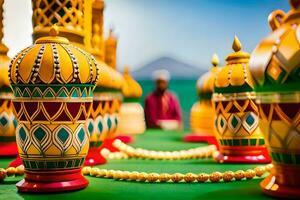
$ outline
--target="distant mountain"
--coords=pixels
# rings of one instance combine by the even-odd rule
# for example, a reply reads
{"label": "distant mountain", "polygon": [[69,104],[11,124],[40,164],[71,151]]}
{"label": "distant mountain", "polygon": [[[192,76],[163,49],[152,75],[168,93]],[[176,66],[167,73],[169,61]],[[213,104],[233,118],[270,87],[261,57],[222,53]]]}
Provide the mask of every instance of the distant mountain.
{"label": "distant mountain", "polygon": [[169,71],[171,75],[171,79],[196,79],[202,74],[206,72],[207,71],[199,68],[183,62],[170,57],[162,57],[152,61],[136,70],[132,72],[133,77],[138,80],[147,80],[152,79],[152,75],[153,71],[160,69],[165,69]]}

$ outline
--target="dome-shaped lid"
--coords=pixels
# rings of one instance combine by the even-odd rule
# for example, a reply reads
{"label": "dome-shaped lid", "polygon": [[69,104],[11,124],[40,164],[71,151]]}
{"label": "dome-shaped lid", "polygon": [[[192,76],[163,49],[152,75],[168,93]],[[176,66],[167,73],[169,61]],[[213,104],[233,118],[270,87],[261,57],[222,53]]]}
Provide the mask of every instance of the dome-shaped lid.
{"label": "dome-shaped lid", "polygon": [[[295,90],[299,90],[300,74],[300,25],[300,1],[296,0],[290,0],[292,8],[287,14],[280,10],[273,11],[269,16],[268,20],[273,32],[259,43],[259,44],[251,54],[251,58],[249,63],[251,72],[255,80],[258,84],[257,89],[268,91],[278,91]],[[290,84],[290,88],[286,86]]]}
{"label": "dome-shaped lid", "polygon": [[124,75],[123,73],[124,80],[124,84],[122,90],[122,92],[125,98],[138,98],[142,96],[142,89],[138,82],[133,79],[129,72],[129,67],[126,66],[124,70]]}
{"label": "dome-shaped lid", "polygon": [[221,68],[218,74],[217,75],[215,82],[215,92],[227,93],[243,92],[252,91],[253,89],[253,81],[250,73],[248,64],[250,55],[246,52],[241,51],[242,46],[238,38],[235,35],[232,47],[234,51],[234,52],[228,55],[226,59],[227,62],[225,66]]}
{"label": "dome-shaped lid", "polygon": [[218,54],[213,54],[211,62],[213,66],[210,70],[210,71],[202,75],[197,81],[197,91],[200,98],[206,98],[204,97],[211,98],[211,95],[213,92],[216,75],[220,68],[218,67],[219,63],[219,59],[217,55]]}
{"label": "dome-shaped lid", "polygon": [[97,82],[99,70],[95,60],[91,55],[79,48],[70,44],[67,38],[58,37],[58,27],[54,26],[50,30],[49,36],[40,38],[31,46],[23,50],[15,56],[11,63],[9,73],[10,80],[12,84],[63,84],[93,83]]}
{"label": "dome-shaped lid", "polygon": [[101,67],[99,70],[99,76],[102,77],[98,80],[97,85],[96,92],[98,87],[98,89],[104,88],[109,89],[114,89],[121,90],[122,86],[123,86],[124,82],[123,76],[117,71],[113,69],[103,62],[104,61],[97,61]]}

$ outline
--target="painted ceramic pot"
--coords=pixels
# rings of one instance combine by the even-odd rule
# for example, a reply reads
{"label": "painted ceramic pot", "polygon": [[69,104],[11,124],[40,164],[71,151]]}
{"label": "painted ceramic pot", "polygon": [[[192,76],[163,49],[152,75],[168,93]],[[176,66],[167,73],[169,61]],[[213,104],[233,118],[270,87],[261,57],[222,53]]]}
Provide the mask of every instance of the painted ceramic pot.
{"label": "painted ceramic pot", "polygon": [[270,176],[265,179],[261,184],[264,193],[277,197],[290,198],[300,198],[300,90],[299,86],[300,82],[300,60],[299,55],[300,49],[299,45],[300,15],[300,1],[290,1],[293,9],[286,14],[283,11],[277,10],[271,13],[269,17],[269,22],[273,32],[263,40],[252,53],[250,63],[250,69],[257,83],[255,87],[257,94],[261,121],[264,127],[263,132],[274,166],[274,168]]}
{"label": "painted ceramic pot", "polygon": [[212,60],[213,66],[211,70],[200,77],[197,82],[197,90],[199,98],[199,101],[194,104],[191,110],[190,119],[190,125],[192,132],[192,134],[185,136],[184,140],[188,142],[207,142],[211,144],[217,144],[214,133],[214,110],[211,99],[214,87],[214,83],[216,75],[219,70],[218,64],[219,60],[216,54],[214,54]]}
{"label": "painted ceramic pot", "polygon": [[234,53],[230,54],[226,59],[227,63],[224,67],[222,67],[216,78],[213,99],[216,113],[215,124],[216,136],[218,140],[221,154],[217,159],[220,162],[243,163],[268,163],[271,161],[267,154],[258,116],[258,108],[255,99],[255,94],[253,91],[253,81],[248,66],[249,59],[250,55],[248,53],[241,51],[241,45],[237,37],[235,37],[233,44]]}
{"label": "painted ceramic pot", "polygon": [[78,48],[70,44],[66,38],[58,37],[58,32],[57,27],[53,27],[50,31],[50,36],[38,39],[35,44],[23,50],[15,56],[11,63],[9,74],[11,83],[15,98],[13,100],[14,112],[18,120],[18,124],[16,132],[16,137],[19,154],[25,167],[25,179],[17,183],[17,187],[20,192],[42,192],[75,190],[83,188],[87,186],[88,182],[81,174],[81,168],[84,162],[89,146],[89,136],[86,124],[92,106],[93,90],[98,77],[98,68],[96,62],[89,54]]}
{"label": "painted ceramic pot", "polygon": [[142,89],[138,82],[134,80],[130,74],[128,66],[125,66],[123,75],[124,79],[124,84],[122,90],[122,91],[124,98],[123,103],[122,103],[119,115],[120,121],[119,119],[119,124],[117,132],[117,135],[120,135],[133,136],[137,134],[143,134],[146,128],[144,110],[142,106],[140,105],[139,100],[142,95]]}
{"label": "painted ceramic pot", "polygon": [[91,166],[98,165],[106,163],[106,159],[101,155],[101,151],[103,148],[107,148],[111,150],[111,141],[105,143],[109,145],[104,145],[104,141],[107,139],[113,139],[116,135],[116,131],[118,124],[118,116],[123,96],[122,98],[121,89],[123,82],[121,75],[101,61],[97,61],[102,65],[99,71],[101,78],[97,83],[97,87],[95,88],[93,100],[93,106],[91,114],[88,125],[90,134],[90,147],[85,163],[86,166]]}

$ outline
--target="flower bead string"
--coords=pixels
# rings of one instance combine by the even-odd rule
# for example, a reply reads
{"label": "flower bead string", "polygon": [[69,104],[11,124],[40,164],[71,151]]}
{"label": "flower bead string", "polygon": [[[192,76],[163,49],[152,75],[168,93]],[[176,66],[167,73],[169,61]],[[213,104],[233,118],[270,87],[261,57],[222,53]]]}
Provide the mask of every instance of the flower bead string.
{"label": "flower bead string", "polygon": [[[171,182],[175,183],[182,182],[188,183],[195,182],[203,183],[208,182],[216,183],[222,181],[227,182],[245,180],[249,180],[254,178],[263,176],[266,173],[271,171],[274,165],[270,164],[267,164],[269,165],[256,167],[252,169],[232,171],[226,171],[222,173],[217,171],[209,174],[207,173],[198,173],[200,174],[188,173],[184,174],[180,173],[168,174],[170,173],[150,173],[133,171],[131,172],[127,171],[113,170],[103,169],[87,167],[83,167],[82,174],[100,178],[108,178],[117,180],[130,181],[148,182],[152,183],[157,182]],[[0,183],[8,176],[20,176],[24,175],[24,167],[25,166],[21,165],[15,168],[11,167],[6,169],[0,168]]]}
{"label": "flower bead string", "polygon": [[6,169],[2,168],[0,168],[0,182],[1,182],[8,176],[20,176],[24,175],[24,170],[25,170],[23,165],[21,165],[15,168],[16,167],[10,167]]}
{"label": "flower bead string", "polygon": [[156,151],[143,149],[139,148],[135,148],[124,143],[121,140],[117,139],[113,141],[113,146],[119,150],[121,152],[111,152],[107,149],[102,149],[101,153],[105,158],[112,159],[117,159],[140,158],[146,159],[161,160],[175,160],[184,159],[205,158],[214,157],[218,155],[219,153],[215,145],[211,145],[203,147],[192,148],[187,150],[173,151]]}
{"label": "flower bead string", "polygon": [[97,168],[85,167],[82,170],[82,174],[94,177],[112,179],[123,181],[128,181],[147,182],[151,183],[160,182],[169,182],[176,183],[181,182],[190,183],[194,182],[203,183],[208,182],[217,183],[221,181],[227,182],[245,180],[250,180],[256,177],[261,177],[266,173],[271,171],[274,165],[271,164],[267,164],[269,165],[256,167],[254,169],[240,170],[234,171],[236,172],[230,171],[226,171],[222,173],[217,171],[209,174],[207,173],[198,173],[200,174],[188,173],[184,174],[178,173],[171,174],[167,173],[150,173],[133,171],[131,172],[127,171],[113,170],[101,169]]}

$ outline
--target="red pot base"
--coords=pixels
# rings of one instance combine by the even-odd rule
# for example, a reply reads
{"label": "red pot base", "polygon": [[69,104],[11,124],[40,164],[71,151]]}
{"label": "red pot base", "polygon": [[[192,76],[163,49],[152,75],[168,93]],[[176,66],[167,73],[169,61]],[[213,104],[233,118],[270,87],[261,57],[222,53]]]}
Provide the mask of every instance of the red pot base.
{"label": "red pot base", "polygon": [[221,154],[215,158],[217,162],[222,163],[239,163],[256,164],[264,164],[271,163],[271,159],[267,156],[263,155],[250,155],[252,156],[246,155],[223,155]]}
{"label": "red pot base", "polygon": [[16,142],[0,142],[0,157],[14,157],[18,155],[17,145]]}
{"label": "red pot base", "polygon": [[300,197],[300,192],[299,187],[290,187],[285,185],[281,185],[277,183],[276,178],[275,176],[271,174],[260,183],[260,185],[264,193],[271,196],[275,197],[284,198],[288,198],[299,199]]}
{"label": "red pot base", "polygon": [[43,172],[39,172],[25,171],[25,178],[16,184],[17,189],[18,187],[18,192],[25,192],[40,193],[55,192],[72,191],[82,189],[88,185],[88,181],[83,177],[81,173],[81,169],[76,169],[72,170],[59,171]]}
{"label": "red pot base", "polygon": [[184,136],[183,140],[185,141],[183,142],[193,142],[191,143],[195,142],[196,143],[201,142],[205,142],[209,144],[219,145],[218,144],[218,143],[215,137],[213,136],[205,135],[201,136],[203,135],[190,134],[185,136]]}
{"label": "red pot base", "polygon": [[86,157],[84,165],[86,166],[90,166],[101,165],[105,164],[108,161],[101,155],[100,151],[101,153],[102,148],[90,147],[89,151],[88,152],[87,157]]}

